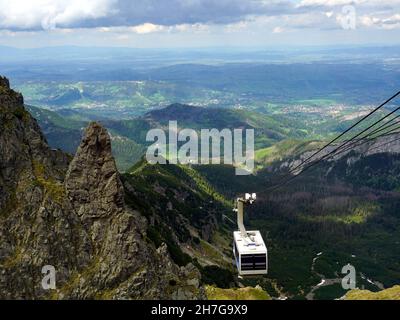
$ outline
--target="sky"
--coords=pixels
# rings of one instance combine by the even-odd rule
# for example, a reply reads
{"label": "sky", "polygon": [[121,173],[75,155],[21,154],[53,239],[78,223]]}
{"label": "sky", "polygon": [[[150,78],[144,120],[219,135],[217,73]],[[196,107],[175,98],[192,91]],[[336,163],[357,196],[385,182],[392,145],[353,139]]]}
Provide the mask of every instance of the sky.
{"label": "sky", "polygon": [[29,47],[61,46],[70,45],[84,46],[156,48],[227,47],[260,47],[354,45],[400,45],[400,0],[0,0],[0,44],[22,48]]}

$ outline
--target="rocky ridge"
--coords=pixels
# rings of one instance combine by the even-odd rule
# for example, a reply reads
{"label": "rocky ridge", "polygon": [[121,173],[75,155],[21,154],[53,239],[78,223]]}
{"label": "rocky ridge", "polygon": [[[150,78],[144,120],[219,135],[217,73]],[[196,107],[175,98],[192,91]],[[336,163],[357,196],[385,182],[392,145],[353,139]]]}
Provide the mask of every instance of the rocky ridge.
{"label": "rocky ridge", "polygon": [[[352,148],[345,147],[336,153],[334,156],[324,157],[333,152],[339,147],[339,144],[329,146],[323,150],[316,156],[312,158],[316,160],[323,158],[326,163],[334,163],[346,157],[349,165],[357,162],[360,158],[380,154],[400,154],[400,133],[392,133],[376,138],[364,143],[349,144]],[[313,156],[318,149],[311,149],[293,158],[290,158],[278,163],[276,170],[293,170],[297,167],[299,170],[293,171],[298,174],[300,170],[299,166],[306,160]],[[318,148],[323,146],[321,144]]]}
{"label": "rocky ridge", "polygon": [[[49,147],[36,121],[24,108],[22,95],[11,90],[7,79],[0,77],[0,299],[32,299],[43,298],[66,299],[200,299],[206,297],[199,283],[200,273],[191,263],[181,268],[171,260],[164,244],[157,249],[146,239],[147,221],[140,213],[129,208],[124,201],[124,189],[111,152],[110,138],[106,129],[97,123],[91,123],[86,130],[76,155],[72,159],[62,152]],[[47,264],[56,268],[56,289],[48,291],[42,288],[42,268]]]}

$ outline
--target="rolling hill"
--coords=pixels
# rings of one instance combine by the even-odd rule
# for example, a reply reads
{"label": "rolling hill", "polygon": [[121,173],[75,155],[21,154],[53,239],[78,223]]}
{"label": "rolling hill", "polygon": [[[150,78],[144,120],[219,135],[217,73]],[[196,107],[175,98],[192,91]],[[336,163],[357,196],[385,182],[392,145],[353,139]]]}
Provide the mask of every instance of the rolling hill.
{"label": "rolling hill", "polygon": [[[110,120],[104,119],[99,121],[110,131],[113,146],[113,150],[119,170],[125,171],[141,158],[150,142],[146,142],[146,133],[153,128],[167,129],[169,119],[176,121],[181,129],[190,128],[199,131],[203,129],[234,129],[238,128],[255,130],[255,149],[268,147],[275,143],[284,139],[304,137],[302,130],[290,129],[289,123],[284,120],[250,111],[198,107],[179,104],[173,104],[163,109],[151,111],[142,117],[126,120]],[[51,146],[73,154],[78,146],[83,128],[88,122],[74,119],[76,114],[72,112],[71,116],[61,115],[57,112],[30,106],[26,106],[38,121],[44,132]]]}

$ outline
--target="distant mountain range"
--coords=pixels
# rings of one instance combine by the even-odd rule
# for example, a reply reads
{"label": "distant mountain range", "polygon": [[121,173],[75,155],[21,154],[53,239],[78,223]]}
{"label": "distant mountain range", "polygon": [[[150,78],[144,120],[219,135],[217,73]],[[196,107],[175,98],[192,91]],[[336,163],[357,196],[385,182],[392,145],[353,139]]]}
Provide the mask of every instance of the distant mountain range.
{"label": "distant mountain range", "polygon": [[341,57],[347,59],[352,56],[360,58],[360,56],[368,58],[375,57],[385,57],[398,56],[399,46],[393,46],[342,46],[281,48],[239,48],[241,47],[221,48],[165,49],[153,49],[122,47],[95,47],[73,46],[61,46],[30,48],[19,48],[8,46],[0,46],[0,57],[5,61],[30,61],[40,59],[46,60],[46,59],[67,61],[86,60],[90,57],[90,60],[103,59],[113,60],[111,59],[136,60],[146,61],[149,56],[154,61],[179,59],[189,61],[213,60],[218,61],[247,61],[251,60],[260,61],[280,61],[284,59],[297,58],[298,61],[305,56],[309,59],[324,60],[328,60],[334,57],[337,59]]}

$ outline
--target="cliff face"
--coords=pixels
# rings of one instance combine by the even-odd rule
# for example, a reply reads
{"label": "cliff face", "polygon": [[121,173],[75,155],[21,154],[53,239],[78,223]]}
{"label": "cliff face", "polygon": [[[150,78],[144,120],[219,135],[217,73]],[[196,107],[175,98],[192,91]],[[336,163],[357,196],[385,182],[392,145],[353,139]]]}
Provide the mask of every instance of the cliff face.
{"label": "cliff face", "polygon": [[[162,299],[185,298],[195,299],[204,297],[203,291],[199,286],[199,272],[192,264],[180,268],[171,261],[165,245],[157,249],[146,240],[146,221],[141,214],[128,208],[124,202],[124,189],[111,152],[110,138],[106,130],[97,123],[91,123],[86,130],[78,151],[72,160],[64,153],[50,149],[36,122],[24,108],[22,96],[11,90],[7,79],[0,78],[0,298],[16,299],[55,298],[64,299],[119,298],[123,299],[158,298]],[[48,291],[42,288],[42,268],[47,264],[56,268],[56,289]]]}

